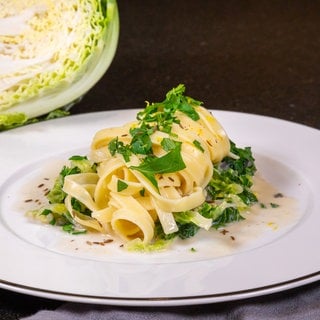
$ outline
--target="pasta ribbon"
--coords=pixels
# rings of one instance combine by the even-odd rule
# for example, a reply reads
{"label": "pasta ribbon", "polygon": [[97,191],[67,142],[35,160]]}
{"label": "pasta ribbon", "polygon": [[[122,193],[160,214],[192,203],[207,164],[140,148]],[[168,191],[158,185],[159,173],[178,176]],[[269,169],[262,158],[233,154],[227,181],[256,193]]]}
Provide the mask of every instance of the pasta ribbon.
{"label": "pasta ribbon", "polygon": [[[66,176],[63,189],[67,193],[66,204],[73,217],[79,224],[99,232],[106,232],[119,237],[126,242],[139,238],[144,243],[151,243],[155,234],[155,222],[159,221],[165,234],[177,232],[178,226],[175,220],[175,213],[191,210],[202,204],[206,198],[205,188],[212,177],[213,169],[213,163],[218,163],[229,153],[230,143],[226,133],[216,119],[204,108],[200,106],[194,108],[200,118],[196,121],[181,111],[175,111],[176,121],[173,121],[170,132],[164,132],[157,128],[152,131],[149,137],[143,137],[139,152],[132,152],[129,147],[132,140],[132,130],[140,127],[138,121],[129,123],[124,126],[104,129],[97,132],[94,137],[91,146],[90,159],[97,164],[97,173],[85,173]],[[182,169],[173,172],[169,169],[172,163],[163,164],[159,169],[159,162],[152,162],[168,154],[171,150],[179,150],[183,165]],[[72,208],[72,198],[76,199],[92,211],[91,216],[87,216],[78,212]],[[210,219],[199,217],[206,230],[210,225]],[[109,146],[112,141],[116,141],[117,145],[122,150],[111,150]],[[170,146],[165,146],[164,142],[168,142]],[[147,158],[151,151],[152,157]]]}

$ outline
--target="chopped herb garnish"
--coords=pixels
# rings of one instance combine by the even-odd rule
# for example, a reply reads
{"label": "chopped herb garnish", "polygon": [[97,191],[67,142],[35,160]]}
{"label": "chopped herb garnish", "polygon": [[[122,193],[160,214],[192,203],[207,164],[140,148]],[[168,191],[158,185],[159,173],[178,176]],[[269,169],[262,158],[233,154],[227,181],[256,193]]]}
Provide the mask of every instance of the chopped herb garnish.
{"label": "chopped herb garnish", "polygon": [[[201,105],[201,102],[184,95],[185,89],[184,85],[181,84],[171,90],[166,94],[166,98],[163,102],[147,104],[144,110],[143,110],[137,114],[138,123],[136,127],[130,129],[130,133],[132,137],[131,141],[127,146],[117,137],[110,141],[108,147],[111,154],[113,156],[117,153],[121,154],[127,163],[130,159],[131,154],[152,155],[152,143],[150,137],[155,131],[161,131],[170,134],[173,123],[180,123],[175,113],[179,110],[195,121],[200,119],[195,107]],[[167,148],[167,141],[164,147]]]}
{"label": "chopped herb garnish", "polygon": [[[131,154],[140,155],[145,155],[140,165],[129,167],[140,172],[151,181],[154,186],[158,188],[155,176],[156,174],[177,172],[185,168],[184,162],[181,156],[181,143],[169,138],[164,138],[161,143],[162,148],[168,153],[161,157],[157,157],[153,154],[151,136],[156,131],[160,131],[171,134],[172,125],[179,122],[175,112],[180,111],[195,121],[201,118],[194,107],[201,105],[201,102],[184,95],[185,90],[185,86],[181,84],[168,92],[164,101],[157,103],[147,103],[146,108],[137,114],[138,125],[129,129],[132,138],[129,144],[125,144],[116,137],[109,142],[108,149],[113,157],[116,153],[121,154],[126,162],[130,161]],[[202,149],[200,143],[197,147]]]}
{"label": "chopped herb garnish", "polygon": [[202,152],[204,152],[205,151],[201,144],[198,140],[194,140],[193,142],[194,146]]}
{"label": "chopped herb garnish", "polygon": [[[175,173],[187,168],[181,153],[182,143],[172,127],[180,124],[180,119],[190,118],[195,121],[200,119],[198,112],[201,102],[184,95],[185,89],[184,85],[179,85],[167,93],[164,101],[156,103],[147,103],[146,108],[137,114],[137,121],[127,132],[109,141],[108,148],[111,156],[122,156],[129,169],[135,170],[134,175],[138,176],[138,172],[148,179],[158,192],[160,192],[157,181],[165,174]],[[221,162],[212,164],[213,174],[203,193],[206,197],[204,202],[196,208],[181,212],[172,212],[178,228],[176,232],[168,234],[165,233],[159,220],[155,220],[154,238],[151,243],[145,244],[142,239],[136,239],[125,246],[129,249],[148,251],[163,249],[176,237],[183,239],[191,238],[202,228],[206,230],[211,228],[220,229],[223,235],[229,232],[223,228],[229,223],[244,220],[242,213],[251,205],[259,201],[251,189],[256,169],[254,159],[250,147],[239,148],[230,140],[230,155],[225,157]],[[97,173],[97,164],[90,162],[86,156],[75,155],[69,158],[71,165],[63,167],[52,189],[47,196],[50,203],[49,209],[37,210],[37,215],[48,223],[61,226],[64,231],[73,234],[85,233],[87,229],[75,220],[75,215],[85,219],[90,219],[92,212],[82,202],[71,196],[71,212],[68,211],[69,203],[65,204],[66,195],[63,190],[65,176],[83,173]],[[126,190],[129,186],[124,175],[117,179],[117,193]],[[202,152],[206,151],[206,145],[202,144],[195,134],[189,143]],[[273,203],[259,203],[262,208],[270,207],[275,208],[280,205]],[[146,189],[141,186],[138,190],[141,197],[145,197]],[[105,242],[88,242],[90,245],[95,244],[104,245]],[[279,198],[284,196],[280,193],[276,193],[273,198]],[[191,247],[190,252],[196,252],[195,248]],[[169,174],[168,180],[175,181]],[[211,145],[209,137],[205,142]],[[135,162],[130,163],[130,158],[134,158]],[[90,186],[89,193],[94,191]],[[181,120],[181,128],[183,128],[183,120]],[[236,240],[231,234],[230,239]],[[38,188],[43,187],[42,183]],[[182,190],[181,195],[185,195]]]}
{"label": "chopped herb garnish", "polygon": [[128,188],[128,184],[126,183],[122,180],[118,179],[117,184],[117,191],[120,192]]}
{"label": "chopped herb garnish", "polygon": [[85,229],[79,229],[75,228],[75,227],[71,222],[70,224],[66,224],[62,226],[63,231],[67,232],[74,235],[81,234],[87,233]]}
{"label": "chopped herb garnish", "polygon": [[[196,121],[200,119],[199,115],[198,114],[195,110],[193,105],[191,103],[190,105],[190,100],[188,98],[185,100],[181,101],[180,105],[178,106],[178,110],[184,113],[188,116],[193,120]],[[197,105],[199,105],[198,103]]]}
{"label": "chopped herb garnish", "polygon": [[72,197],[71,200],[71,204],[73,209],[79,212],[88,216],[91,216],[91,210],[90,210],[83,204],[78,200],[76,198]]}
{"label": "chopped herb garnish", "polygon": [[173,140],[173,139],[168,138],[164,138],[161,142],[161,145],[164,150],[168,152],[169,151],[174,150],[177,146],[181,146],[181,142]]}
{"label": "chopped herb garnish", "polygon": [[69,160],[74,160],[78,161],[81,160],[79,161],[84,160],[88,160],[87,157],[87,156],[74,155],[70,157]]}
{"label": "chopped herb garnish", "polygon": [[167,133],[171,133],[171,128],[173,123],[180,123],[175,114],[176,111],[180,111],[182,112],[195,121],[199,119],[199,116],[195,108],[203,103],[192,98],[188,97],[184,95],[185,89],[184,85],[181,84],[171,90],[166,94],[166,98],[163,102],[148,104],[144,110],[138,113],[137,119],[143,123],[148,123],[151,127],[156,125],[156,129]]}
{"label": "chopped herb garnish", "polygon": [[41,215],[47,216],[48,215],[52,213],[52,211],[48,209],[44,209],[41,213]]}
{"label": "chopped herb garnish", "polygon": [[117,153],[121,154],[126,162],[128,162],[130,159],[131,151],[129,146],[124,144],[122,141],[119,141],[118,137],[116,137],[109,142],[108,147],[109,150],[111,155],[113,156]]}
{"label": "chopped herb garnish", "polygon": [[152,154],[152,143],[150,138],[150,134],[154,131],[146,126],[142,126],[144,127],[133,128],[129,131],[132,136],[131,145],[131,152],[135,154],[144,154],[142,155]]}
{"label": "chopped herb garnish", "polygon": [[162,157],[149,157],[144,160],[139,166],[131,166],[130,169],[136,170],[142,173],[146,178],[150,180],[153,185],[158,188],[157,182],[155,178],[155,174],[171,173],[183,170],[186,166],[182,158],[181,153],[181,143],[176,143],[174,148]]}

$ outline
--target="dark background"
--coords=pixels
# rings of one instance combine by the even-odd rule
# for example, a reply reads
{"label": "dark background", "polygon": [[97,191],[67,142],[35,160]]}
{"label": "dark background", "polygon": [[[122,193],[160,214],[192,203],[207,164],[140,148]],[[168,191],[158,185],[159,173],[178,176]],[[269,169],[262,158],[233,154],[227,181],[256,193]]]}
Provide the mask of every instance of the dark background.
{"label": "dark background", "polygon": [[320,128],[320,1],[247,1],[217,0],[207,1],[177,0],[173,1],[167,0],[119,0],[119,4],[121,26],[118,49],[114,61],[102,80],[88,93],[80,104],[74,108],[73,113],[79,113],[111,109],[140,108],[145,106],[145,100],[153,102],[162,100],[168,90],[180,83],[185,83],[187,90],[187,94],[202,101],[207,108],[229,110],[273,116]]}
{"label": "dark background", "polygon": [[[163,100],[166,92],[181,82],[186,85],[188,95],[202,101],[207,108],[229,110],[265,115],[297,122],[320,129],[320,1],[287,1],[177,0],[118,0],[121,21],[119,44],[113,63],[105,75],[85,97],[82,101],[71,109],[72,114],[115,109],[136,108],[144,108],[146,100],[153,102]],[[0,290],[0,319],[16,319],[23,315],[30,314],[42,308],[53,308],[62,303]],[[259,299],[278,299],[281,294]],[[298,290],[283,293],[284,296],[294,295]],[[221,312],[229,304],[216,306]],[[300,290],[309,290],[307,286]]]}

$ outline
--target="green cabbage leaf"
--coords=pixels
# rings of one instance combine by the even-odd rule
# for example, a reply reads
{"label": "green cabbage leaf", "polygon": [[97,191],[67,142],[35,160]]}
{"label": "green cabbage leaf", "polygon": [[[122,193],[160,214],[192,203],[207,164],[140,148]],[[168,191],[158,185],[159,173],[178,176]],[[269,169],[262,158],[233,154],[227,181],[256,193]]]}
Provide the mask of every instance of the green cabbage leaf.
{"label": "green cabbage leaf", "polygon": [[46,114],[55,109],[71,105],[90,89],[102,76],[111,62],[115,53],[118,37],[118,20],[116,0],[14,0],[1,3],[0,19],[0,126],[9,128],[24,123],[28,119]]}

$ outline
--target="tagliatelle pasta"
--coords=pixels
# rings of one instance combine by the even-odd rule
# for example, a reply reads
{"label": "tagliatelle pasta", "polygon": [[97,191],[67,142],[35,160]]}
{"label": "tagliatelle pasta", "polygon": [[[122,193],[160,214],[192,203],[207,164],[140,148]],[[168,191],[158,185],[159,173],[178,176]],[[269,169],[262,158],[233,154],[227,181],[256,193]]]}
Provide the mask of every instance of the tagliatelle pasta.
{"label": "tagliatelle pasta", "polygon": [[[205,108],[199,106],[195,108],[201,120],[194,121],[182,113],[176,112],[179,123],[172,126],[171,134],[155,131],[150,137],[154,154],[159,157],[167,152],[160,146],[163,139],[172,136],[175,141],[181,142],[181,156],[185,164],[185,168],[177,172],[160,174],[156,174],[158,189],[140,172],[130,168],[140,164],[143,158],[132,154],[130,161],[126,162],[122,155],[111,156],[108,146],[111,140],[117,137],[121,142],[130,143],[130,128],[137,126],[136,121],[118,128],[103,129],[94,136],[91,147],[90,159],[98,163],[97,174],[83,173],[67,176],[64,183],[63,189],[68,195],[77,199],[92,211],[91,218],[82,219],[77,212],[74,217],[77,222],[98,231],[114,234],[127,241],[138,237],[144,242],[149,243],[154,237],[154,220],[159,220],[165,233],[170,234],[178,230],[174,217],[174,213],[192,209],[202,204],[206,197],[205,188],[212,176],[212,162],[218,162],[229,153],[230,145],[227,135],[217,121]],[[120,191],[118,186],[119,181],[127,187]],[[199,146],[194,145],[194,141],[199,141]]]}
{"label": "tagliatelle pasta", "polygon": [[[137,114],[137,120],[119,127],[105,128],[97,132],[93,138],[88,158],[71,158],[76,163],[70,168],[65,166],[48,197],[51,207],[44,213],[54,219],[49,222],[53,224],[62,216],[65,220],[62,224],[67,231],[79,229],[97,232],[117,237],[126,243],[137,239],[144,245],[152,244],[160,238],[166,240],[178,234],[182,239],[194,235],[198,228],[209,229],[213,226],[220,226],[227,222],[241,220],[239,210],[255,199],[249,190],[250,185],[249,168],[252,176],[255,169],[251,153],[247,151],[236,155],[232,152],[238,150],[230,141],[224,129],[209,111],[201,106],[199,102],[183,95],[184,86],[178,86],[167,94],[165,102],[148,104],[146,108]],[[234,166],[233,161],[238,158],[242,161],[241,166]],[[225,170],[229,171],[227,177],[219,176]],[[237,172],[237,167],[244,169],[243,173]],[[245,179],[238,178],[241,174],[245,175]],[[245,153],[247,158],[241,159]],[[245,185],[241,185],[241,181],[245,181]],[[235,182],[231,180],[234,174]],[[248,198],[244,204],[244,197]],[[61,208],[62,203],[66,211]]]}

